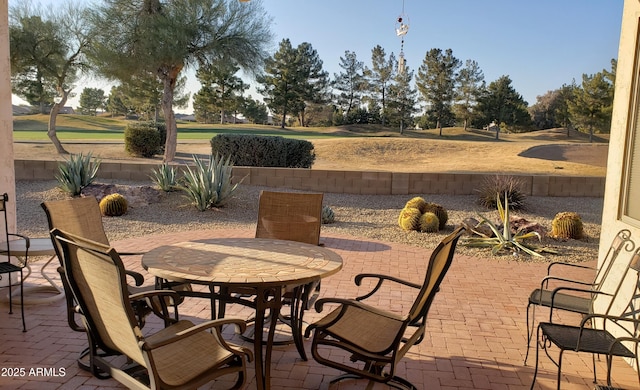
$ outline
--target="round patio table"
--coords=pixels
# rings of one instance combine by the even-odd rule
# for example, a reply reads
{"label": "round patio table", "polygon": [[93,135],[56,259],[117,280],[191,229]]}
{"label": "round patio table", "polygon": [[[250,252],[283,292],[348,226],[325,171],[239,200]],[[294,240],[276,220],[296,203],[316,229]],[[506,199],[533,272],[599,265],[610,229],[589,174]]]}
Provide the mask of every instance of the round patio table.
{"label": "round patio table", "polygon": [[[250,306],[255,308],[255,329],[263,329],[266,310],[277,314],[282,306],[282,294],[284,287],[292,287],[301,286],[336,273],[342,268],[342,259],[340,255],[324,247],[291,241],[256,238],[222,238],[189,241],[162,246],[147,252],[142,259],[142,265],[150,273],[158,278],[179,282],[200,284],[209,286],[212,301],[216,299],[230,299],[223,292],[230,288],[239,287],[250,290],[255,298]],[[254,338],[254,348],[257,389],[270,389],[270,366],[274,335],[277,319],[277,315],[271,315],[267,339],[263,340],[262,332],[256,330]],[[291,329],[297,344],[303,342],[295,336],[302,334],[300,329]],[[219,287],[218,294],[213,288]]]}

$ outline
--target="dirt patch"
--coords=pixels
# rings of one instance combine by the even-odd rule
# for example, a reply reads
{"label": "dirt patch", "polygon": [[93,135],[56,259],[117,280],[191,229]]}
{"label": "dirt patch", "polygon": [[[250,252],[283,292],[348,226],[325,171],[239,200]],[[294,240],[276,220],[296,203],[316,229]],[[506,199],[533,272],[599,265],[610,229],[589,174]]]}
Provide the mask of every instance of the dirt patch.
{"label": "dirt patch", "polygon": [[608,149],[608,144],[557,144],[555,145],[541,145],[532,147],[518,154],[523,157],[540,159],[552,161],[565,161],[601,167],[606,167],[607,163]]}

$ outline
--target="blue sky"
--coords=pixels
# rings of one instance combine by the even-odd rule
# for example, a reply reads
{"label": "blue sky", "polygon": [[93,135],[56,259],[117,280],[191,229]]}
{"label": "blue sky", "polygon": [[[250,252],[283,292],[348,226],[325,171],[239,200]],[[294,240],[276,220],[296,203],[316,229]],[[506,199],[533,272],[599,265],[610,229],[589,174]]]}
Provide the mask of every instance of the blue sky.
{"label": "blue sky", "polygon": [[[532,105],[537,96],[570,83],[575,79],[579,84],[583,73],[591,74],[610,68],[610,60],[617,57],[623,0],[403,0],[307,0],[262,0],[264,8],[273,19],[272,30],[275,36],[272,51],[276,50],[281,39],[289,38],[294,46],[308,41],[317,51],[330,75],[340,72],[339,59],[347,50],[355,52],[359,60],[370,66],[371,49],[377,45],[383,46],[387,54],[399,55],[401,40],[395,35],[396,19],[403,11],[409,22],[409,32],[405,37],[404,52],[408,67],[416,71],[431,48],[452,49],[454,56],[463,61],[470,59],[477,61],[488,83],[506,74],[511,78],[513,87]],[[200,88],[197,81],[190,76],[189,88],[193,94]],[[62,0],[41,0],[42,4],[56,4]],[[9,5],[17,4],[19,0],[10,0]],[[82,90],[79,86],[74,92],[79,95]],[[107,92],[109,86],[99,86]]]}

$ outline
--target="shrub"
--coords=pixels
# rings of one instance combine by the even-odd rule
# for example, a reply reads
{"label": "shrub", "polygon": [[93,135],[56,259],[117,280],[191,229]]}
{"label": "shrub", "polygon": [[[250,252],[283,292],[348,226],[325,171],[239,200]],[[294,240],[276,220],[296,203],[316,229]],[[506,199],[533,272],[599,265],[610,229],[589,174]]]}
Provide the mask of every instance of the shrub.
{"label": "shrub", "polygon": [[477,191],[479,195],[478,203],[487,208],[495,209],[498,207],[497,202],[498,198],[502,204],[508,204],[510,209],[514,210],[523,209],[525,206],[525,194],[521,191],[522,184],[521,180],[513,176],[505,175],[497,175],[486,178],[481,186]]}
{"label": "shrub", "polygon": [[59,188],[73,196],[79,196],[83,188],[91,184],[95,179],[100,164],[100,160],[91,162],[92,155],[90,151],[87,155],[79,154],[72,154],[69,159],[65,159],[65,162],[58,163],[58,168],[59,174],[55,176],[59,183]]}
{"label": "shrub", "polygon": [[238,184],[231,184],[232,174],[232,165],[229,158],[225,160],[217,155],[211,154],[207,165],[194,154],[195,167],[193,170],[188,165],[184,176],[185,184],[181,189],[185,191],[187,198],[191,200],[198,210],[203,211],[208,208],[223,206],[237,188]]}
{"label": "shrub", "polygon": [[156,124],[152,122],[130,122],[126,127],[124,133],[125,148],[126,152],[134,156],[149,158],[157,154],[162,153],[164,144],[163,137],[166,138],[166,127],[162,124]]}
{"label": "shrub", "polygon": [[161,164],[156,171],[154,168],[150,177],[152,180],[161,190],[166,192],[171,191],[177,188],[177,168],[166,163]]}
{"label": "shrub", "polygon": [[212,154],[229,156],[231,162],[235,165],[245,166],[270,167],[310,168],[315,160],[315,154],[313,144],[305,140],[289,139],[277,136],[262,136],[242,134],[219,134],[211,139]]}
{"label": "shrub", "polygon": [[127,212],[128,204],[127,200],[122,195],[117,193],[113,193],[104,197],[100,202],[99,205],[102,215],[107,216],[119,216],[123,215]]}

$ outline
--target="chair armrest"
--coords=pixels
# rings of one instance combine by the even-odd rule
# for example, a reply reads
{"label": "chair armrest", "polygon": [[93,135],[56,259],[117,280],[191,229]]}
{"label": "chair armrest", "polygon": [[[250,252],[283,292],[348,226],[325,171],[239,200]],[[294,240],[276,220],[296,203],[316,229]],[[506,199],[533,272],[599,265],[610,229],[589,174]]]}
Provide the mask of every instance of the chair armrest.
{"label": "chair armrest", "polygon": [[[178,293],[172,290],[150,290],[129,295],[129,298],[132,303],[134,302],[145,301],[146,305],[154,314],[165,322],[165,326],[178,322],[179,316],[177,306],[181,301],[182,299]],[[170,312],[165,298],[170,298],[171,300],[170,305],[174,307],[173,316]]]}
{"label": "chair armrest", "polygon": [[18,237],[26,241],[26,248],[28,249],[30,246],[30,241],[29,237],[26,236],[21,234],[13,233],[8,233],[9,237],[10,236]]}
{"label": "chair armrest", "polygon": [[551,295],[550,314],[549,318],[549,322],[552,322],[553,311],[555,308],[555,301],[557,293],[563,293],[564,291],[579,292],[591,294],[599,294],[608,296],[612,296],[612,294],[601,291],[597,291],[588,289],[584,289],[569,287],[558,287],[552,291]]}
{"label": "chair armrest", "polygon": [[248,361],[253,361],[253,354],[251,350],[242,347],[236,348],[228,344],[222,336],[222,326],[231,324],[236,326],[239,330],[240,334],[246,330],[246,321],[239,319],[223,318],[205,322],[191,327],[176,333],[173,337],[169,337],[156,342],[144,341],[140,342],[140,346],[143,350],[151,352],[155,349],[165,346],[190,337],[194,335],[205,331],[212,328],[216,331],[217,335],[216,339],[228,350],[243,353],[247,356]]}
{"label": "chair armrest", "polygon": [[[622,326],[619,322],[629,323],[633,324],[635,330],[640,324],[640,319],[633,318],[627,317],[622,317],[603,314],[593,314],[584,316],[579,326],[580,330],[576,346],[576,350],[580,348],[580,343],[582,339],[582,335],[585,328],[591,329],[591,319],[598,319],[607,320],[626,332],[629,333],[629,330]],[[629,339],[629,340],[638,343],[640,340],[632,335],[631,336],[621,337],[616,339],[612,346],[616,344],[618,340]],[[606,325],[605,327],[602,331],[606,330]]]}
{"label": "chair armrest", "polygon": [[305,338],[309,337],[312,331],[316,328],[324,328],[330,326],[341,318],[344,314],[347,307],[356,307],[362,310],[395,320],[400,321],[405,321],[407,318],[398,314],[367,305],[359,301],[341,298],[329,297],[318,299],[315,304],[315,308],[317,312],[322,312],[325,304],[340,304],[341,306],[335,310],[340,310],[340,313],[327,321],[327,316],[320,320],[308,326],[307,327],[304,334]]}
{"label": "chair armrest", "polygon": [[355,300],[359,301],[370,297],[378,291],[382,285],[385,280],[387,280],[407,286],[418,289],[420,289],[422,286],[418,284],[406,281],[402,279],[387,275],[368,273],[363,273],[355,276],[354,281],[356,285],[360,286],[363,279],[368,278],[374,278],[378,279],[378,281],[372,290],[368,293],[364,295],[356,297]]}
{"label": "chair armrest", "polygon": [[144,276],[141,274],[135,271],[127,270],[125,270],[126,275],[131,277],[134,279],[135,285],[136,286],[141,286],[144,282]]}
{"label": "chair armrest", "polygon": [[350,306],[359,308],[363,310],[371,312],[379,315],[398,320],[402,321],[404,317],[398,314],[367,305],[358,301],[351,299],[337,298],[333,298],[330,297],[318,299],[314,305],[317,312],[322,312],[325,303],[335,303],[340,304],[344,307],[342,308]]}
{"label": "chair armrest", "polygon": [[138,300],[164,296],[172,298],[176,302],[181,299],[180,295],[176,292],[172,290],[148,290],[150,291],[145,291],[129,295],[129,300]]}
{"label": "chair armrest", "polygon": [[590,282],[582,281],[554,276],[547,276],[542,279],[541,284],[541,289],[547,289],[548,291],[549,281],[551,281],[564,282],[581,285],[591,285],[594,283]]}
{"label": "chair armrest", "polygon": [[122,256],[130,256],[143,255],[147,253],[146,251],[134,252],[122,252],[118,251],[118,254]]}
{"label": "chair armrest", "polygon": [[551,273],[552,267],[557,266],[565,266],[579,268],[592,270],[596,270],[596,268],[589,266],[584,265],[575,263],[571,263],[559,261],[555,262],[551,262],[547,268],[547,275],[551,275]]}

